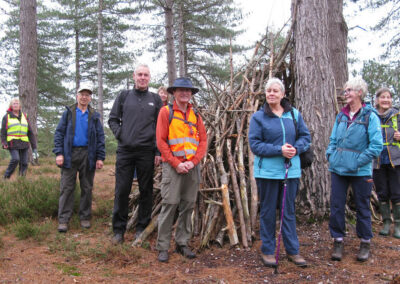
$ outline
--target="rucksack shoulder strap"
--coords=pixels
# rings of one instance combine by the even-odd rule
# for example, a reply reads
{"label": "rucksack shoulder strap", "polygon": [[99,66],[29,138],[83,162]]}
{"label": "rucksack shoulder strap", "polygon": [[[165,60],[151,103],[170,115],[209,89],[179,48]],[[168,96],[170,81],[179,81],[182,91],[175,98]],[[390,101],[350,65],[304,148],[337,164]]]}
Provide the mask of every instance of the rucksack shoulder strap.
{"label": "rucksack shoulder strap", "polygon": [[298,137],[298,132],[297,121],[294,114],[293,108],[292,107],[290,111],[292,118],[295,128],[296,134],[296,141]]}
{"label": "rucksack shoulder strap", "polygon": [[122,91],[120,95],[119,105],[120,115],[122,119],[123,107],[123,106],[125,102],[126,98],[130,91],[131,90],[125,90],[123,91]]}

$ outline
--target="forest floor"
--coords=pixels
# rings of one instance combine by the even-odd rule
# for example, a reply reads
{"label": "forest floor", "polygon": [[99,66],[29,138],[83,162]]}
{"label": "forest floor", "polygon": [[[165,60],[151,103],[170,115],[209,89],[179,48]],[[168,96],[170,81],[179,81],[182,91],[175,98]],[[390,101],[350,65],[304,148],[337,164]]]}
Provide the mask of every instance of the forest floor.
{"label": "forest floor", "polygon": [[[278,274],[274,274],[274,270],[263,266],[260,257],[260,239],[255,240],[251,248],[245,249],[238,247],[231,249],[227,243],[223,248],[213,246],[197,253],[197,258],[188,260],[170,250],[170,259],[168,263],[158,263],[155,247],[155,234],[140,247],[131,247],[135,232],[126,232],[124,245],[113,246],[110,242],[112,236],[110,218],[108,213],[108,217],[94,217],[91,229],[82,230],[76,217],[71,221],[70,230],[65,234],[57,233],[57,219],[47,219],[43,221],[49,223],[52,228],[44,240],[36,241],[32,239],[22,240],[17,239],[8,227],[0,227],[0,237],[3,244],[0,248],[0,283],[181,283],[400,283],[400,240],[392,237],[381,237],[376,233],[379,229],[379,224],[374,224],[375,237],[372,242],[372,254],[368,261],[361,263],[356,260],[359,243],[352,224],[345,240],[345,253],[342,262],[331,261],[330,257],[332,241],[329,234],[327,221],[311,223],[302,220],[300,215],[297,229],[300,242],[300,251],[308,263],[308,268],[299,268],[287,260],[285,252],[282,245]],[[111,212],[114,189],[114,179],[113,175],[114,165],[110,163],[105,165],[104,169],[96,172],[93,209],[101,202],[107,201]],[[191,242],[191,247],[198,247],[198,241],[195,237]],[[53,178],[59,174],[55,171],[48,173],[49,178]],[[4,172],[6,166],[0,165],[0,173]],[[27,178],[34,178],[31,168]]]}

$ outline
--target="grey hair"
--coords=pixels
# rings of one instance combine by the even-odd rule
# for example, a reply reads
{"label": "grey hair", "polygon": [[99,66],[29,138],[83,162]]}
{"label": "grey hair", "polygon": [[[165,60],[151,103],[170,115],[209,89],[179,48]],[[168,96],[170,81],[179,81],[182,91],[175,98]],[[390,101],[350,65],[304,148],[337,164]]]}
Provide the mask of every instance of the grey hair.
{"label": "grey hair", "polygon": [[361,91],[361,96],[360,94],[361,101],[363,101],[368,92],[368,86],[366,82],[361,78],[357,78],[349,80],[345,83],[344,88],[345,89],[349,87],[350,88],[357,91]]}
{"label": "grey hair", "polygon": [[20,104],[20,102],[19,98],[15,97],[16,98],[12,98],[9,104],[10,109],[11,108],[13,103],[13,102],[18,101]]}
{"label": "grey hair", "polygon": [[140,67],[144,67],[150,70],[149,66],[148,65],[143,63],[139,63],[136,67],[135,70],[135,74],[136,72]]}
{"label": "grey hair", "polygon": [[392,93],[390,89],[386,87],[382,87],[380,88],[376,91],[375,98],[375,108],[379,109],[378,108],[380,107],[378,103],[377,104],[378,99],[382,94],[387,92],[387,94],[388,92],[391,98],[393,97]]}
{"label": "grey hair", "polygon": [[392,93],[390,89],[386,87],[382,87],[376,91],[376,96],[377,98],[381,96],[379,95],[381,95],[386,92],[390,94],[391,98],[392,97]]}
{"label": "grey hair", "polygon": [[267,82],[265,86],[265,90],[266,90],[274,84],[278,84],[283,94],[285,93],[285,87],[281,80],[279,78],[273,77],[274,78],[270,78]]}

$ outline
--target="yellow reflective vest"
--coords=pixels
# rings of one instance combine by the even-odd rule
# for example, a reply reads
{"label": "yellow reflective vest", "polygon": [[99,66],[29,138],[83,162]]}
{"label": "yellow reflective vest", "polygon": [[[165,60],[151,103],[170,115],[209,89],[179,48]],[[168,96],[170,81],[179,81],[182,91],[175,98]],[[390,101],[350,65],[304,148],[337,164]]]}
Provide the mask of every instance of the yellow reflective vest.
{"label": "yellow reflective vest", "polygon": [[7,142],[9,142],[12,140],[20,140],[25,142],[29,142],[28,133],[28,122],[24,113],[21,113],[21,120],[18,120],[18,118],[12,117],[8,113],[7,122]]}

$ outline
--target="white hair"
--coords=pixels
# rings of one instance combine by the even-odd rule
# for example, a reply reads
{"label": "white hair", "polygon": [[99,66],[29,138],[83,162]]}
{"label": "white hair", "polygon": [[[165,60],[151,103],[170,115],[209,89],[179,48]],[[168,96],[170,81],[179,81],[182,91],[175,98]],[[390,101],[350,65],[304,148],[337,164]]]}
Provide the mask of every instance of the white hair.
{"label": "white hair", "polygon": [[366,82],[361,78],[355,78],[350,80],[349,80],[345,83],[344,88],[345,89],[350,88],[356,91],[361,91],[360,99],[363,101],[368,92],[368,86]]}
{"label": "white hair", "polygon": [[278,84],[283,94],[285,93],[285,87],[281,80],[279,78],[273,77],[274,78],[270,78],[267,82],[265,86],[265,88],[266,90],[274,84]]}
{"label": "white hair", "polygon": [[135,74],[136,72],[139,68],[144,67],[150,70],[149,66],[148,65],[143,63],[139,63],[136,67],[135,70]]}

